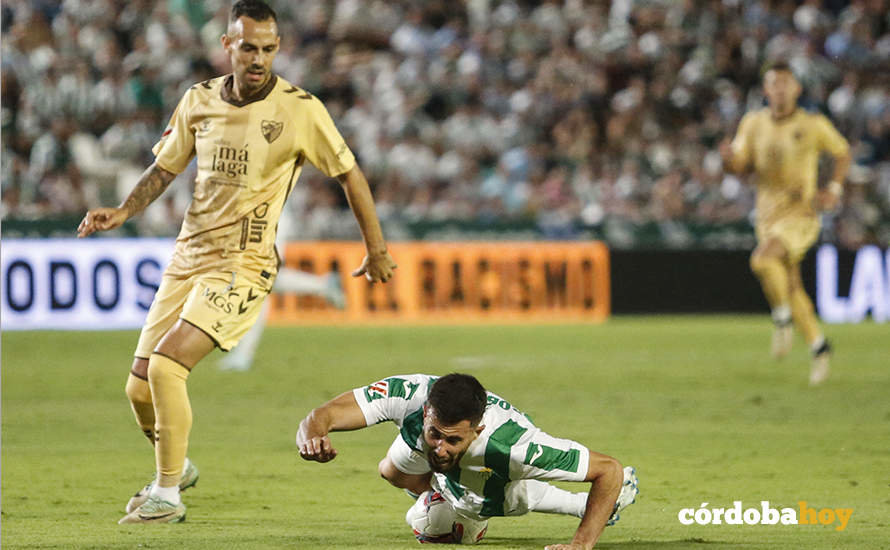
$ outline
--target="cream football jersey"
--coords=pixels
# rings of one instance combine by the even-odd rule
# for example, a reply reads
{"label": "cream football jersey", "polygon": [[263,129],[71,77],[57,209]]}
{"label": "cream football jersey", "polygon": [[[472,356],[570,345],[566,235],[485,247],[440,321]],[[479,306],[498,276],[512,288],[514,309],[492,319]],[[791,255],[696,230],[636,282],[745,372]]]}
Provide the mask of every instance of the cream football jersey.
{"label": "cream football jersey", "polygon": [[197,157],[197,175],[192,199],[184,218],[168,273],[176,275],[187,275],[204,271],[242,271],[275,273],[278,259],[274,246],[277,223],[285,201],[298,178],[303,164],[308,161],[331,178],[346,173],[355,166],[355,160],[320,99],[274,75],[258,94],[241,103],[232,97],[233,76],[229,74],[194,85],[183,96],[159,142],[153,147],[158,167],[175,174],[182,173],[193,157]]}
{"label": "cream football jersey", "polygon": [[742,119],[736,136],[732,143],[733,152],[746,164],[753,167],[757,186],[757,226],[769,226],[784,217],[793,216],[815,218],[818,214],[813,201],[817,188],[818,162],[820,154],[824,152],[837,156],[845,154],[849,148],[848,143],[825,116],[800,109],[782,120],[774,121],[768,108],[747,113]]}

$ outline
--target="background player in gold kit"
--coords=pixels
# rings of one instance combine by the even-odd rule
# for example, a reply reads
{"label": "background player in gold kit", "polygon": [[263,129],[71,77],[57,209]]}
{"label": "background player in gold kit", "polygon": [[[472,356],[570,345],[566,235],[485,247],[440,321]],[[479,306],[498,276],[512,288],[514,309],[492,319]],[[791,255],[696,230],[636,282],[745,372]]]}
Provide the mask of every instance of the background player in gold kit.
{"label": "background player in gold kit", "polygon": [[185,382],[191,369],[216,346],[229,351],[255,322],[274,280],[279,261],[274,245],[277,220],[305,160],[340,182],[361,229],[367,251],[363,263],[352,275],[386,283],[396,266],[387,251],[367,181],[320,100],[270,72],[280,42],[275,11],[259,0],[238,0],[231,9],[228,28],[221,42],[232,63],[232,73],[194,85],[184,94],[154,151],[156,159],[121,206],[89,210],[77,230],[80,237],[117,227],[155,200],[196,155],[198,168],[193,197],[183,221],[174,252],[143,327],[126,389],[137,421],[155,447],[157,477],[131,499],[121,523],[165,523],[185,520],[185,507],[178,493],[197,481],[197,469],[185,458],[192,415]]}
{"label": "background player in gold kit", "polygon": [[[762,83],[769,107],[745,114],[733,141],[721,143],[720,150],[726,171],[738,173],[753,172],[757,188],[756,215],[756,233],[758,244],[751,256],[751,268],[759,280],[772,312],[774,327],[772,350],[774,357],[782,357],[790,351],[792,340],[791,326],[792,320],[803,335],[812,352],[810,384],[819,384],[828,376],[830,347],[821,330],[811,301],[805,291],[801,280],[800,263],[807,251],[816,241],[820,228],[820,211],[834,209],[839,203],[850,162],[849,145],[825,116],[806,112],[796,105],[802,88],[787,64],[775,63],[765,73]],[[827,188],[817,189],[818,165],[820,153],[829,153],[834,159],[833,173]]]}

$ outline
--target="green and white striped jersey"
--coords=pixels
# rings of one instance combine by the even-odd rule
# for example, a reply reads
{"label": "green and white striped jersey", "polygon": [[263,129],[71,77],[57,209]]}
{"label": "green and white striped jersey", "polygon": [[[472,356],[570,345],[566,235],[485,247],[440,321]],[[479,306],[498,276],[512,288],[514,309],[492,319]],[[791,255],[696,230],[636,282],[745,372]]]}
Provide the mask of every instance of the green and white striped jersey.
{"label": "green and white striped jersey", "polygon": [[[531,419],[510,403],[492,392],[487,392],[488,402],[482,421],[484,429],[477,439],[471,443],[458,466],[446,473],[434,473],[433,486],[459,511],[471,517],[518,515],[528,511],[523,504],[519,481],[529,479],[571,481],[584,481],[588,470],[589,452],[586,447],[574,441],[552,437],[535,426]],[[369,426],[390,420],[399,427],[401,439],[415,452],[425,457],[429,448],[423,437],[423,409],[430,387],[437,377],[421,374],[393,376],[352,391]]]}

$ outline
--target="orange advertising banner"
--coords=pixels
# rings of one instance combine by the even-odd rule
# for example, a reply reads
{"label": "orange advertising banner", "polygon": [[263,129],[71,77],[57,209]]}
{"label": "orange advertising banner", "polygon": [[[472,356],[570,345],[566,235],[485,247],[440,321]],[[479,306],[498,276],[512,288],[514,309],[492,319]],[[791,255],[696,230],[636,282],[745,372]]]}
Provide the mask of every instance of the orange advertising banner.
{"label": "orange advertising banner", "polygon": [[361,264],[364,254],[363,244],[355,242],[297,242],[288,244],[284,250],[284,262],[289,267],[319,274],[334,271],[340,274],[347,301],[346,309],[339,310],[328,305],[320,297],[277,294],[270,295],[269,322],[279,324],[355,322],[524,322],[602,322],[610,315],[610,285],[609,252],[604,242],[417,242],[391,243],[388,249],[398,265],[393,279],[385,284],[371,284],[363,277],[351,277],[350,272]]}

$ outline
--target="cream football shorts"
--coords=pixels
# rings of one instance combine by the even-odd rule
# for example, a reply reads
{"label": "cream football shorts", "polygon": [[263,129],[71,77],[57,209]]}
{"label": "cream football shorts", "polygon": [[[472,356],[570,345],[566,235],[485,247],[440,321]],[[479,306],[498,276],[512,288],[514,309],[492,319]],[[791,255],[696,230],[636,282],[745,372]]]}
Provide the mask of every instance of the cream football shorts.
{"label": "cream football shorts", "polygon": [[224,351],[232,349],[256,321],[260,314],[262,304],[272,287],[272,281],[257,274],[247,273],[228,272],[209,272],[187,277],[181,277],[164,274],[146,318],[134,356],[140,358],[148,358],[165,334],[180,318],[202,330]]}
{"label": "cream football shorts", "polygon": [[795,264],[801,262],[809,249],[813,246],[818,237],[820,229],[820,222],[818,217],[788,217],[777,220],[768,225],[759,223],[756,229],[756,236],[759,243],[764,242],[770,238],[777,238],[782,242],[788,252],[790,263]]}

